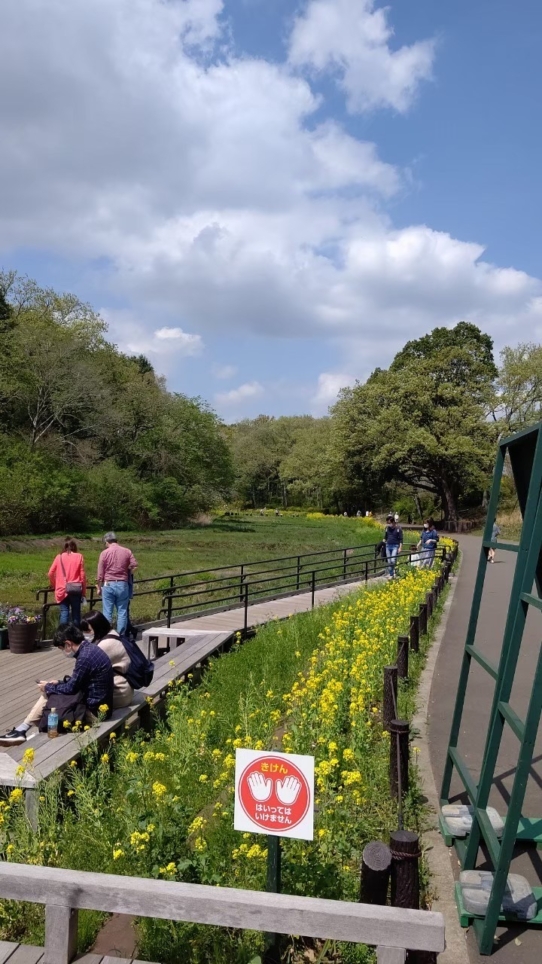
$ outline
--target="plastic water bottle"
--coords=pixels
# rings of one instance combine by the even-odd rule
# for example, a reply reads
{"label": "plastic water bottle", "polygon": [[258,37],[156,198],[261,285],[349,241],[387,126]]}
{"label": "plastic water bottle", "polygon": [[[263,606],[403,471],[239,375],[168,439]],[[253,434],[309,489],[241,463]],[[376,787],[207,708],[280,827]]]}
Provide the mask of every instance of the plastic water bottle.
{"label": "plastic water bottle", "polygon": [[58,724],[59,720],[58,715],[56,708],[52,708],[48,715],[48,738],[56,738],[58,735]]}

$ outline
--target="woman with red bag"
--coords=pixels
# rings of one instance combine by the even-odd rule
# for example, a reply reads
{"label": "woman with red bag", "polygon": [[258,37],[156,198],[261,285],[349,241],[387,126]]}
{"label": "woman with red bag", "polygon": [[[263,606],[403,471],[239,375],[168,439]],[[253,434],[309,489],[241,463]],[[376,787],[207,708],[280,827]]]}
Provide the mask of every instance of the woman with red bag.
{"label": "woman with red bag", "polygon": [[78,552],[74,538],[66,537],[64,547],[64,551],[56,556],[51,566],[48,574],[51,587],[55,592],[55,600],[59,603],[60,613],[59,625],[64,625],[71,621],[76,625],[80,625],[81,609],[81,604],[86,594],[86,580],[83,555]]}

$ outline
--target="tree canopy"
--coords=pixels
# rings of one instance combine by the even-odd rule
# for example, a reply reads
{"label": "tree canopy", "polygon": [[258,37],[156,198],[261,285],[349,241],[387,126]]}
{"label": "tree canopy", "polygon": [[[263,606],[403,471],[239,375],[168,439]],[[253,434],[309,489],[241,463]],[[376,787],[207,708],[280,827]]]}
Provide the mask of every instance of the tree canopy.
{"label": "tree canopy", "polygon": [[49,530],[62,527],[175,525],[229,495],[233,469],[223,424],[202,400],[168,392],[147,358],[127,356],[106,340],[106,327],[100,316],[74,296],[43,289],[28,279],[0,273],[0,400],[0,485],[6,495],[0,508],[0,533]]}

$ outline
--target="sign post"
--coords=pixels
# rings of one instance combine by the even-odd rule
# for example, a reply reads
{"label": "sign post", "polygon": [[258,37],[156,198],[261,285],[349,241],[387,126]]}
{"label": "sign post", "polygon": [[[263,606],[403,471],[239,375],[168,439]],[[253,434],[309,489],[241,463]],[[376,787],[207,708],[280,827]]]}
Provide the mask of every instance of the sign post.
{"label": "sign post", "polygon": [[[281,837],[313,840],[314,788],[314,757],[274,752],[264,752],[245,749],[236,749],[234,830],[267,834],[267,873],[266,890],[270,893],[279,893],[281,888]],[[279,961],[278,934],[268,934],[266,940],[267,962]]]}

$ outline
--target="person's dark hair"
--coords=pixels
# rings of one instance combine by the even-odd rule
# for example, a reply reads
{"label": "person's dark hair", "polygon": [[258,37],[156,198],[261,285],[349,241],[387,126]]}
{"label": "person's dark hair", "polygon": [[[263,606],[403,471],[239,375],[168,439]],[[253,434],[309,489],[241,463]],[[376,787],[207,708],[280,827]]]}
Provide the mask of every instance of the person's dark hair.
{"label": "person's dark hair", "polygon": [[64,544],[64,552],[77,552],[77,545],[75,541],[72,537],[66,537]]}
{"label": "person's dark hair", "polygon": [[428,524],[431,529],[433,529],[435,526],[434,520],[430,517],[429,518],[425,520]]}
{"label": "person's dark hair", "polygon": [[81,628],[84,630],[90,630],[94,632],[94,641],[98,642],[111,631],[111,624],[103,614],[101,611],[92,611],[87,614],[85,618],[81,620]]}
{"label": "person's dark hair", "polygon": [[387,517],[387,522],[392,522],[393,524],[394,520],[395,522],[394,515],[390,513]]}
{"label": "person's dark hair", "polygon": [[53,645],[58,648],[63,648],[65,642],[69,641],[79,646],[84,640],[84,636],[79,627],[69,623],[68,625],[57,631],[53,638]]}

